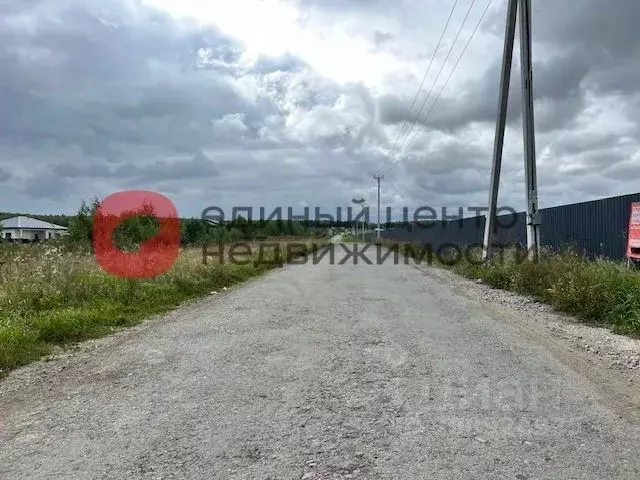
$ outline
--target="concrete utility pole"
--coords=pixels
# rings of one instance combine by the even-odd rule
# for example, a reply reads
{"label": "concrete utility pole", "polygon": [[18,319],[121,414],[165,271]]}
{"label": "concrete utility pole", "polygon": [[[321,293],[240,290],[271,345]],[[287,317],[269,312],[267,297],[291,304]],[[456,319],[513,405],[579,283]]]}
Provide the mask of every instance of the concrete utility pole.
{"label": "concrete utility pole", "polygon": [[540,244],[540,219],[538,211],[534,117],[532,82],[531,23],[531,0],[509,0],[508,6],[500,86],[498,117],[497,117],[489,195],[488,211],[485,225],[483,259],[491,258],[493,243],[497,229],[497,203],[503,151],[514,42],[518,8],[520,9],[520,38],[524,149],[527,208],[527,245],[530,259],[538,258]]}
{"label": "concrete utility pole", "polygon": [[377,180],[377,240],[380,241],[380,234],[381,236],[380,229],[381,225],[380,224],[380,191],[381,189],[380,184],[381,180],[385,177],[381,174],[375,174],[373,178]]}
{"label": "concrete utility pole", "polygon": [[518,0],[509,0],[507,14],[506,28],[501,73],[498,114],[496,126],[490,184],[488,210],[485,224],[483,258],[487,259],[491,257],[493,240],[497,229],[497,203],[502,160],[510,81],[511,77],[512,61],[517,15]]}
{"label": "concrete utility pole", "polygon": [[536,164],[534,109],[532,75],[531,1],[532,0],[520,0],[520,32],[523,118],[523,127],[525,158],[525,178],[527,186],[527,246],[530,258],[537,259],[540,252],[540,215],[538,211],[537,177]]}

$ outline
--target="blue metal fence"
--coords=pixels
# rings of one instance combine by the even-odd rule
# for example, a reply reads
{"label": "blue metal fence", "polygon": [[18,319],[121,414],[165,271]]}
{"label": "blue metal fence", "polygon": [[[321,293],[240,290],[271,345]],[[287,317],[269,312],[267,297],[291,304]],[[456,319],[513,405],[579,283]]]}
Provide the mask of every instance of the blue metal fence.
{"label": "blue metal fence", "polygon": [[[541,209],[541,242],[543,246],[556,250],[569,246],[590,256],[602,256],[614,259],[622,259],[625,255],[627,229],[631,202],[640,202],[640,193],[626,195],[549,208]],[[453,244],[461,247],[466,245],[481,244],[483,240],[485,217],[481,216],[426,225],[411,224],[405,227],[388,229],[380,233],[382,238],[400,242],[428,244],[435,250]],[[526,246],[526,215],[522,212],[515,215],[501,216],[496,237],[496,243],[501,244],[519,243]]]}

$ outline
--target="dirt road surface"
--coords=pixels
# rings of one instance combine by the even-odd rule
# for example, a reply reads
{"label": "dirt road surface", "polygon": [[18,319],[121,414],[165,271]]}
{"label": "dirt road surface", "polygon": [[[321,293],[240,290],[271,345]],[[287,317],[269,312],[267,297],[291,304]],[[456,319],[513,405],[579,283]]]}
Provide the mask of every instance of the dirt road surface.
{"label": "dirt road surface", "polygon": [[330,264],[327,257],[319,264],[291,265],[233,289],[184,306],[174,312],[108,338],[85,344],[72,355],[22,368],[0,383],[0,478],[5,479],[451,479],[640,479],[640,437],[638,381],[586,352],[577,351],[533,322],[524,322],[517,312],[473,297],[429,267],[386,262],[381,265]]}

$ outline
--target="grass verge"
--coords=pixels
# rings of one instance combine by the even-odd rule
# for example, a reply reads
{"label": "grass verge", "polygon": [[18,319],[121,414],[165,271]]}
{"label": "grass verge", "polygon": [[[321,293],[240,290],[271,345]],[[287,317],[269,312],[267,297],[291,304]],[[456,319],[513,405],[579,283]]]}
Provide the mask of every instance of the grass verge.
{"label": "grass verge", "polygon": [[505,250],[504,254],[488,262],[481,261],[478,250],[459,257],[429,255],[421,245],[391,244],[385,241],[386,246],[397,245],[401,251],[414,259],[450,269],[466,277],[480,280],[496,288],[529,295],[561,312],[572,315],[584,323],[607,327],[616,333],[640,337],[640,276],[637,271],[628,269],[624,263],[604,259],[586,260],[574,251],[565,251],[558,253],[543,253],[537,263],[524,259],[522,253],[512,249]]}
{"label": "grass verge", "polygon": [[361,236],[357,236],[349,234],[345,234],[344,236],[343,234],[340,240],[341,243],[362,243],[362,239]]}
{"label": "grass verge", "polygon": [[310,239],[296,239],[296,249],[288,249],[286,243],[281,243],[278,255],[272,247],[274,242],[269,242],[271,249],[264,258],[258,259],[258,245],[254,244],[249,258],[243,257],[243,264],[230,262],[225,252],[226,261],[210,260],[208,264],[202,264],[202,249],[183,250],[172,268],[165,274],[153,279],[128,279],[111,276],[100,269],[89,252],[68,251],[49,245],[0,245],[0,375],[50,353],[55,345],[60,346],[102,336],[120,328],[138,323],[146,317],[168,311],[185,301],[241,282],[283,265],[301,254],[302,243],[311,252],[321,247],[324,242]]}

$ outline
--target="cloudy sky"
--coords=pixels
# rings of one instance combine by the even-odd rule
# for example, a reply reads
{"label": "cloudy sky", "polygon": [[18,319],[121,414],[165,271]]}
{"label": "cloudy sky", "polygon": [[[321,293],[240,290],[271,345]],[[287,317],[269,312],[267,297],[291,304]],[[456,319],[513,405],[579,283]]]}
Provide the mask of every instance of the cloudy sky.
{"label": "cloudy sky", "polygon": [[[495,123],[506,0],[493,0],[483,22],[437,103],[431,106],[487,5],[487,0],[459,0],[412,116],[412,121],[433,85],[433,92],[412,134],[401,129],[455,0],[0,0],[0,211],[73,213],[83,199],[129,189],[157,190],[173,200],[182,216],[198,216],[205,206],[291,206],[300,214],[304,205],[330,212],[359,195],[374,203],[376,192],[371,174],[384,164],[388,174],[382,184],[382,205],[450,207],[486,205]],[[540,202],[542,207],[640,191],[640,43],[638,39],[640,1],[616,0],[614,9],[603,0],[533,0],[534,74]],[[500,203],[523,208],[524,196],[519,71],[514,71]],[[452,42],[466,15],[466,22],[457,43]],[[444,59],[453,44],[452,54],[438,78]],[[398,136],[400,152],[389,154]]]}

